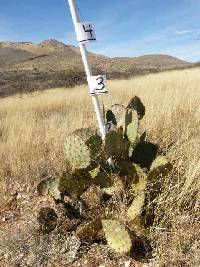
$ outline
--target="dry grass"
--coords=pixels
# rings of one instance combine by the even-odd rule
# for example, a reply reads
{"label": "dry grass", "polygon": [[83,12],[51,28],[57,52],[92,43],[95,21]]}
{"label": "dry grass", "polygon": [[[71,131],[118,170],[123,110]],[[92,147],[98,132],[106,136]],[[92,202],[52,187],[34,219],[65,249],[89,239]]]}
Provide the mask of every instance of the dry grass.
{"label": "dry grass", "polygon": [[[136,95],[141,98],[146,107],[146,114],[141,126],[141,131],[146,130],[148,139],[160,144],[163,151],[174,165],[173,173],[162,181],[161,186],[162,191],[157,200],[158,204],[155,222],[151,230],[150,238],[153,245],[153,256],[159,262],[159,266],[191,266],[196,267],[200,265],[198,241],[199,225],[197,220],[199,215],[200,181],[200,99],[200,69],[194,69],[153,74],[128,80],[109,81],[110,94],[100,97],[102,105],[109,106],[114,103],[126,104],[130,98]],[[12,97],[0,100],[0,187],[7,192],[17,188],[31,188],[43,176],[60,173],[65,167],[65,162],[63,154],[63,143],[66,135],[77,128],[90,126],[95,127],[96,120],[86,86],[80,86],[73,89],[58,89],[47,91],[37,95],[29,95],[21,97]]]}

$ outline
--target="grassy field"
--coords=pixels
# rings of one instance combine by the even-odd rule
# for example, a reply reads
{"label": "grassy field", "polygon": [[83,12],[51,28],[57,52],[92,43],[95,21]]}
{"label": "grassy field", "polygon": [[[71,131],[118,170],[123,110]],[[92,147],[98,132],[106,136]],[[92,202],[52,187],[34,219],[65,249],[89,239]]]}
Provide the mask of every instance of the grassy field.
{"label": "grassy field", "polygon": [[[156,217],[151,230],[150,240],[153,248],[152,256],[160,266],[187,266],[196,267],[200,265],[200,253],[198,239],[200,232],[200,225],[198,221],[199,213],[200,185],[200,74],[200,68],[186,70],[174,71],[137,77],[129,80],[119,80],[109,81],[110,94],[100,97],[101,104],[107,107],[115,103],[125,104],[135,95],[140,97],[146,108],[146,114],[141,124],[140,132],[147,131],[147,139],[159,144],[163,152],[172,163],[174,167],[172,173],[161,182],[161,193],[157,199]],[[61,174],[66,165],[63,152],[63,145],[66,135],[80,127],[96,127],[96,121],[91,102],[86,86],[80,86],[73,89],[56,89],[19,97],[11,97],[0,100],[0,174],[1,202],[3,206],[12,193],[18,190],[31,191],[40,179],[49,175]]]}

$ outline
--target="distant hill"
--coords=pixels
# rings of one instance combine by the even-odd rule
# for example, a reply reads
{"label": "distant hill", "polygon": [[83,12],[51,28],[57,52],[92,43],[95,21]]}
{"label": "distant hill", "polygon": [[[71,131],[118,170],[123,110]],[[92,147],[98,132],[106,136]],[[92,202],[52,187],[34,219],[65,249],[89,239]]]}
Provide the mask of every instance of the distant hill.
{"label": "distant hill", "polygon": [[33,56],[34,58],[34,54],[31,53],[24,50],[17,49],[9,47],[5,48],[0,48],[0,65],[3,66],[9,65],[12,64],[17,64],[24,61],[31,59]]}
{"label": "distant hill", "polygon": [[[50,40],[46,40],[38,44],[34,44],[30,42],[0,42],[0,96],[5,96],[19,92],[44,89],[54,87],[63,86],[67,87],[85,81],[85,75],[79,49],[74,46],[65,44],[56,40],[52,39]],[[126,78],[135,75],[161,71],[186,68],[192,66],[192,64],[171,56],[163,55],[148,55],[137,57],[120,57],[110,58],[105,56],[89,53],[89,55],[93,68],[94,74],[106,73],[109,78]]]}

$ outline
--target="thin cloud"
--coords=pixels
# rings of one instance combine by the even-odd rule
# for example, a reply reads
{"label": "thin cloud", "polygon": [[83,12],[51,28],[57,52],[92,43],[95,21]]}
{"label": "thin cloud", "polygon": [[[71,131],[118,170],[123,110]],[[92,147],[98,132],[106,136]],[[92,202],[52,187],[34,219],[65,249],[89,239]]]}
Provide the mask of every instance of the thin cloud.
{"label": "thin cloud", "polygon": [[196,32],[194,31],[196,30],[176,30],[175,33],[177,35],[186,35],[192,33]]}

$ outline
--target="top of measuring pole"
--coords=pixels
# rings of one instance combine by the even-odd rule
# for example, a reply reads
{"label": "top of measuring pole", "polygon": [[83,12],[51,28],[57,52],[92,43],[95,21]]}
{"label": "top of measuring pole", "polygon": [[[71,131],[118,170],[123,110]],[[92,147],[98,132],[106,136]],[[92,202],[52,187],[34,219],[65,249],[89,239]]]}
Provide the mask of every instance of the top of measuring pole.
{"label": "top of measuring pole", "polygon": [[80,21],[76,7],[75,2],[75,0],[68,0],[71,13],[73,22],[75,29],[80,48],[80,50],[85,69],[87,77],[87,79],[95,110],[99,127],[102,137],[103,141],[105,138],[105,126],[102,113],[100,107],[97,96],[98,94],[102,94],[107,92],[106,83],[106,76],[104,75],[92,76],[92,73],[88,57],[86,48],[85,43],[93,41],[96,41],[96,37],[93,28],[92,23],[86,22],[80,22]]}
{"label": "top of measuring pole", "polygon": [[76,24],[74,23],[79,23],[80,21],[77,10],[75,5],[75,1],[73,0],[68,0],[69,5],[72,16],[73,23]]}
{"label": "top of measuring pole", "polygon": [[80,22],[80,21],[77,10],[75,5],[75,1],[73,0],[68,0],[70,8],[71,13],[72,15],[72,19],[74,24],[77,37],[78,42],[84,44],[88,42],[95,41],[96,41],[96,38],[92,23],[90,22]]}

